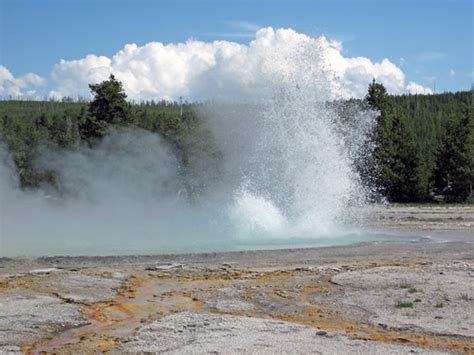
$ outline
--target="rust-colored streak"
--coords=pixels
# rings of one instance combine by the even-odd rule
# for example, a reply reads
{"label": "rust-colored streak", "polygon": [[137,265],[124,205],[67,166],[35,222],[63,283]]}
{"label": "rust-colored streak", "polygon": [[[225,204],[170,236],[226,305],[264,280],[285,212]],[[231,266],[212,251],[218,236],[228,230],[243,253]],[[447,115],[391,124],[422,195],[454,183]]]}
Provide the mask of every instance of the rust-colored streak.
{"label": "rust-colored streak", "polygon": [[127,303],[140,287],[144,287],[145,280],[142,278],[132,277],[126,286],[125,290],[117,295],[114,299],[109,302],[102,302],[83,307],[83,315],[86,321],[90,322],[90,325],[66,332],[51,340],[39,342],[31,346],[28,346],[23,349],[25,353],[31,354],[72,352],[74,353],[75,348],[79,348],[83,351],[81,344],[89,343],[85,348],[93,347],[97,349],[102,349],[111,347],[116,344],[114,338],[106,335],[123,324],[136,321],[136,315],[134,311],[135,305],[131,303]]}
{"label": "rust-colored streak", "polygon": [[104,305],[96,309],[92,312],[92,318],[98,322],[106,323],[107,322],[121,322],[130,320],[134,317],[134,313],[130,308],[134,305],[120,304],[104,304]]}
{"label": "rust-colored streak", "polygon": [[64,333],[51,340],[40,342],[24,348],[25,353],[31,354],[50,353],[67,353],[104,351],[112,348],[117,345],[117,337],[112,334],[133,334],[135,328],[145,321],[154,319],[175,312],[183,310],[198,310],[203,308],[204,302],[196,298],[192,291],[173,291],[161,293],[159,297],[164,297],[160,301],[156,300],[154,289],[158,280],[152,280],[145,277],[134,277],[127,284],[125,290],[112,300],[108,302],[101,302],[83,308],[84,318],[91,323],[90,325]]}

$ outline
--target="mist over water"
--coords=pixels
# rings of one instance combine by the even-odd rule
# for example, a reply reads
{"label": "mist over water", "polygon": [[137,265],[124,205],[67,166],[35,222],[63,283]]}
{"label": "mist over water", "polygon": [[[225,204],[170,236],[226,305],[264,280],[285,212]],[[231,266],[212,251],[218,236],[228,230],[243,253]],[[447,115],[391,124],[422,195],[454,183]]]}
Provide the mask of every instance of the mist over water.
{"label": "mist over water", "polygon": [[201,107],[199,114],[214,140],[219,157],[218,162],[197,149],[191,156],[185,174],[178,156],[158,135],[136,129],[113,130],[96,148],[82,147],[71,151],[43,150],[36,161],[39,168],[57,170],[61,180],[59,191],[47,186],[37,191],[21,191],[7,148],[0,145],[0,190],[1,196],[0,255],[78,255],[143,254],[247,249],[283,246],[334,244],[356,240],[359,222],[357,210],[366,202],[366,194],[355,168],[355,161],[369,154],[371,150],[365,143],[365,138],[372,128],[373,113],[354,110],[351,123],[344,122],[327,102],[335,98],[337,82],[314,41],[282,47],[263,62],[261,69],[273,80],[263,83],[251,98],[236,103],[231,92],[221,92],[219,101]]}

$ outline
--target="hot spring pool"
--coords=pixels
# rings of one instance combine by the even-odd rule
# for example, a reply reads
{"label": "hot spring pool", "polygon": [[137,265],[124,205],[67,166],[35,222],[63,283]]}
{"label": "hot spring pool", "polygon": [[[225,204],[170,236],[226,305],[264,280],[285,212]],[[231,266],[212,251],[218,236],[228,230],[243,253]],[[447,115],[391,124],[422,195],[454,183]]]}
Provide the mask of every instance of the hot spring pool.
{"label": "hot spring pool", "polygon": [[405,236],[368,232],[354,232],[345,234],[307,238],[290,237],[286,238],[255,238],[251,239],[225,238],[181,238],[177,237],[165,239],[160,239],[148,237],[126,238],[117,239],[113,238],[96,240],[85,238],[44,238],[38,239],[4,240],[0,240],[0,257],[32,256],[113,256],[136,255],[158,255],[219,252],[303,248],[337,246],[349,245],[367,242],[379,242],[400,240],[411,241],[418,240],[422,237],[412,236]]}

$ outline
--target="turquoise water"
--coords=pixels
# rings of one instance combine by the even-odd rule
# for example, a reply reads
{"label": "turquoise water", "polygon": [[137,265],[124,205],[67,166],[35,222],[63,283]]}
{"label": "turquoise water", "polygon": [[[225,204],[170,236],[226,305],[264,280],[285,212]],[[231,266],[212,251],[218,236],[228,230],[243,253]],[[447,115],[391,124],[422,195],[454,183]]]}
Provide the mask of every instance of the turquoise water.
{"label": "turquoise water", "polygon": [[65,238],[48,239],[42,238],[17,241],[13,240],[3,240],[1,244],[0,255],[9,257],[22,256],[83,256],[136,255],[153,255],[222,252],[260,250],[302,248],[337,246],[348,245],[366,242],[390,241],[403,239],[413,240],[418,237],[403,237],[387,234],[364,232],[357,232],[338,235],[307,238],[290,237],[286,238],[243,239],[218,237],[210,238],[182,238],[178,237],[168,238],[136,237],[136,238],[112,240],[100,239],[90,240],[86,237],[78,238]]}

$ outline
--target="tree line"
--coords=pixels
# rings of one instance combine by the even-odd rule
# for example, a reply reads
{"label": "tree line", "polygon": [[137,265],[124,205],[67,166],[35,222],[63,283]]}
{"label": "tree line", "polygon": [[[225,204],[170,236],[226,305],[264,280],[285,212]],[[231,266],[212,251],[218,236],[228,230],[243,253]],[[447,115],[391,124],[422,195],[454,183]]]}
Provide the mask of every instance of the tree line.
{"label": "tree line", "polygon": [[[474,158],[473,91],[430,95],[388,95],[383,85],[374,81],[369,86],[367,96],[362,100],[353,99],[335,104],[343,113],[345,106],[355,105],[363,109],[370,109],[376,111],[376,123],[368,142],[374,146],[373,154],[362,163],[357,164],[362,180],[367,186],[374,187],[371,198],[378,199],[382,196],[391,202],[473,202]],[[192,170],[193,157],[197,150],[216,164],[222,157],[213,142],[211,133],[206,129],[198,112],[199,104],[180,103],[163,101],[134,104],[129,103],[121,83],[112,74],[109,79],[101,83],[89,85],[94,98],[89,102],[74,102],[67,100],[61,102],[0,100],[0,138],[9,147],[23,188],[36,188],[44,184],[57,184],[59,178],[54,171],[40,171],[35,166],[35,159],[43,147],[71,149],[84,145],[92,147],[112,129],[120,127],[136,127],[159,134],[177,153],[185,174]],[[356,120],[350,114],[345,120]]]}
{"label": "tree line", "polygon": [[397,202],[431,202],[435,201],[454,202],[473,202],[474,158],[473,92],[448,93],[436,95],[413,95],[389,96],[382,84],[373,81],[369,86],[368,93],[365,99],[367,105],[378,112],[376,125],[371,138],[375,145],[375,149],[368,163],[368,168],[363,178],[378,188],[378,191],[390,201]]}

